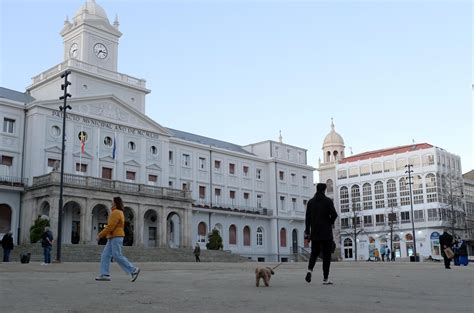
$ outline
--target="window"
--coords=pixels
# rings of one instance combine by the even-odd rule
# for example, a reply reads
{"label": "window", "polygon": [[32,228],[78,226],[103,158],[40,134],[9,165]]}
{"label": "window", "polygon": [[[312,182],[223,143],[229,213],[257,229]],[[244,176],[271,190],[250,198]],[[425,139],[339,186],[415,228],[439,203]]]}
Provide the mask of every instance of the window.
{"label": "window", "polygon": [[229,163],[229,174],[230,174],[234,175],[235,173],[235,164],[231,163]]}
{"label": "window", "polygon": [[15,120],[13,119],[8,118],[4,118],[3,130],[3,132],[8,133],[14,134],[14,128]]}
{"label": "window", "polygon": [[102,178],[107,179],[112,179],[112,168],[103,167],[102,170]]}
{"label": "window", "polygon": [[373,226],[372,217],[373,216],[368,215],[370,216],[364,216],[364,226]]}
{"label": "window", "polygon": [[413,178],[413,203],[416,204],[420,204],[424,203],[423,194],[423,184],[422,177],[419,175],[415,175]]}
{"label": "window", "polygon": [[232,245],[236,245],[237,243],[237,239],[236,235],[237,231],[236,230],[236,226],[232,224],[229,228],[229,244]]}
{"label": "window", "polygon": [[283,171],[279,171],[279,177],[280,181],[283,181],[284,179],[284,172]]}
{"label": "window", "polygon": [[306,208],[308,200],[304,199],[306,200],[303,200],[303,205],[306,210]]}
{"label": "window", "polygon": [[292,198],[292,209],[295,210],[296,210],[296,206],[297,200],[296,198]]}
{"label": "window", "polygon": [[427,210],[428,216],[428,221],[432,221],[439,220],[438,213],[436,208],[431,208]]}
{"label": "window", "polygon": [[363,186],[363,209],[366,210],[371,210],[372,208],[372,191],[371,186],[369,183],[365,183]]}
{"label": "window", "polygon": [[206,168],[206,159],[203,157],[199,157],[199,168],[203,170]]}
{"label": "window", "polygon": [[287,159],[290,160],[291,160],[291,149],[287,149]]}
{"label": "window", "polygon": [[131,151],[135,151],[136,149],[136,145],[133,141],[129,141],[131,142],[128,142],[128,149]]}
{"label": "window", "polygon": [[390,161],[385,161],[384,164],[384,172],[394,172],[395,170],[394,162],[389,160]]}
{"label": "window", "polygon": [[51,131],[51,135],[54,137],[59,137],[61,134],[61,128],[58,126],[54,125],[53,127],[52,125]]}
{"label": "window", "polygon": [[285,210],[285,198],[284,196],[280,196],[280,208],[281,210]]}
{"label": "window", "polygon": [[262,208],[263,200],[263,195],[259,194],[257,194],[257,208]]}
{"label": "window", "polygon": [[376,223],[377,227],[379,225],[384,225],[385,223],[385,218],[384,214],[376,214],[376,218],[375,221],[376,219]]}
{"label": "window", "polygon": [[54,171],[58,171],[60,166],[60,161],[57,159],[48,158],[48,172]]}
{"label": "window", "polygon": [[182,184],[182,190],[186,191],[190,191],[190,184],[185,182],[183,183]]}
{"label": "window", "polygon": [[396,162],[398,172],[399,171],[404,171],[405,169],[406,164],[407,166],[407,160],[405,159],[398,159]]}
{"label": "window", "polygon": [[348,188],[346,187],[341,187],[340,190],[340,205],[341,213],[344,213],[349,212],[349,197]]}
{"label": "window", "polygon": [[333,181],[330,179],[329,178],[326,182],[327,186],[327,193],[332,193],[334,192]]}
{"label": "window", "polygon": [[258,227],[256,233],[256,245],[259,246],[263,246],[263,231],[262,227]]}
{"label": "window", "polygon": [[199,198],[201,199],[205,199],[206,191],[206,190],[205,186],[199,186]]}
{"label": "window", "polygon": [[76,174],[78,174],[82,175],[86,173],[87,173],[87,164],[77,163],[76,164]]}
{"label": "window", "polygon": [[206,238],[207,228],[205,223],[204,222],[200,222],[198,225],[198,242],[203,243],[207,242],[206,241]]}
{"label": "window", "polygon": [[382,173],[382,164],[380,163],[375,163],[373,164],[372,165],[372,174],[375,174]]}
{"label": "window", "polygon": [[126,171],[126,180],[135,181],[136,177],[136,173],[132,171]]}
{"label": "window", "polygon": [[242,245],[246,246],[250,246],[251,245],[250,241],[251,236],[250,232],[250,228],[249,226],[245,226],[243,230],[243,234],[244,244]]}
{"label": "window", "polygon": [[402,206],[411,204],[410,203],[410,194],[409,189],[407,186],[406,180],[403,176],[399,181],[400,199],[400,205]]}
{"label": "window", "polygon": [[150,148],[150,152],[151,154],[156,156],[158,154],[158,150],[156,146],[152,145]]}
{"label": "window", "polygon": [[216,171],[220,171],[221,165],[221,161],[217,160],[215,160],[214,163],[214,167]]}
{"label": "window", "polygon": [[157,175],[149,174],[148,177],[148,181],[149,183],[153,183],[153,184],[157,182],[158,177]]}
{"label": "window", "polygon": [[281,228],[280,233],[280,246],[282,247],[286,247],[287,245],[286,230],[285,228]]}
{"label": "window", "polygon": [[104,140],[103,142],[106,147],[111,147],[113,142],[112,143],[112,138],[108,136],[107,136],[103,138],[105,139]]}
{"label": "window", "polygon": [[13,157],[2,155],[1,162],[2,162],[1,165],[10,166],[12,166],[13,162]]}
{"label": "window", "polygon": [[350,178],[357,177],[359,176],[358,172],[358,168],[356,167],[352,167],[350,168],[349,169],[349,176]]}
{"label": "window", "polygon": [[413,165],[413,168],[420,167],[420,157],[418,156],[413,156],[409,158],[409,164]]}
{"label": "window", "polygon": [[247,206],[249,206],[249,202],[250,194],[246,192],[245,191],[243,195],[244,199],[244,204]]}
{"label": "window", "polygon": [[182,154],[182,166],[186,167],[190,167],[191,163],[190,165],[190,155],[188,154]]}
{"label": "window", "polygon": [[343,169],[339,170],[338,171],[338,179],[346,179],[347,177],[347,170]]}
{"label": "window", "polygon": [[360,189],[358,185],[353,185],[351,188],[351,195],[352,205],[353,205],[352,209],[355,210],[359,211],[361,206],[360,203]]}
{"label": "window", "polygon": [[296,174],[295,173],[291,173],[291,182],[292,184],[296,184]]}
{"label": "window", "polygon": [[249,175],[249,167],[247,166],[243,166],[243,175],[244,177],[248,177]]}
{"label": "window", "polygon": [[391,208],[392,208],[397,206],[397,191],[396,184],[395,180],[391,179],[387,181],[387,193],[388,207]]}
{"label": "window", "polygon": [[436,177],[434,174],[430,173],[426,175],[425,180],[426,189],[427,197],[427,202],[429,203],[436,202],[438,201],[437,194],[437,188]]}
{"label": "window", "polygon": [[169,181],[168,184],[169,187],[172,188],[173,188],[174,184],[173,181]]}
{"label": "window", "polygon": [[360,176],[365,176],[370,175],[370,166],[368,165],[364,165],[360,167]]}
{"label": "window", "polygon": [[257,167],[256,172],[256,179],[263,179],[261,178],[262,176],[262,169],[258,169]]}
{"label": "window", "polygon": [[221,202],[221,189],[219,188],[215,188],[215,192],[216,204],[220,204]]}
{"label": "window", "polygon": [[349,218],[341,218],[341,228],[349,228]]}
{"label": "window", "polygon": [[424,211],[422,210],[414,210],[414,221],[416,222],[420,222],[424,221]]}
{"label": "window", "polygon": [[384,194],[384,187],[382,182],[381,181],[377,181],[374,186],[375,190],[375,208],[383,208],[385,207]]}
{"label": "window", "polygon": [[169,153],[169,164],[172,165],[174,164],[174,155],[173,151],[170,150]]}
{"label": "window", "polygon": [[409,211],[405,211],[400,213],[401,223],[409,223],[410,221],[410,213]]}
{"label": "window", "polygon": [[234,190],[230,190],[229,193],[229,198],[231,199],[231,203],[234,204],[235,195],[235,191]]}
{"label": "window", "polygon": [[308,181],[307,180],[307,176],[304,175],[302,176],[303,186],[307,186]]}

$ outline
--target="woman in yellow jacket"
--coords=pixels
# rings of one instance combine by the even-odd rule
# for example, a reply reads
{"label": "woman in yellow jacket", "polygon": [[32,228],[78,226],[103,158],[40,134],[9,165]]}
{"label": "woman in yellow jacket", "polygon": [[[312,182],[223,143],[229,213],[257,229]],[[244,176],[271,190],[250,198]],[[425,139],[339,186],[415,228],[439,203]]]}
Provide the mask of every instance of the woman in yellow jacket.
{"label": "woman in yellow jacket", "polygon": [[139,268],[134,266],[122,253],[123,240],[125,235],[124,228],[125,219],[123,212],[124,208],[122,200],[120,197],[114,197],[111,212],[108,218],[107,224],[101,232],[97,236],[97,240],[105,237],[108,239],[101,255],[100,275],[94,279],[98,281],[111,281],[109,270],[112,256],[115,261],[126,273],[131,275],[131,281],[133,282],[137,279],[140,272]]}

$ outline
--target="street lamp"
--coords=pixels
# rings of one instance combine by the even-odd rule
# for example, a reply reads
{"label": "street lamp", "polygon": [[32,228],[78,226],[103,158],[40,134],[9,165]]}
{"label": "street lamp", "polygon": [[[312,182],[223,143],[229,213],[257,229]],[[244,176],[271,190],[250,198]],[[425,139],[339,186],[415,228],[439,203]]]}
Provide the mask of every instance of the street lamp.
{"label": "street lamp", "polygon": [[410,164],[404,165],[407,169],[406,173],[408,173],[408,177],[409,183],[408,181],[409,186],[410,196],[411,218],[412,228],[413,241],[414,249],[414,262],[417,262],[416,240],[416,238],[414,222],[413,201],[412,190],[412,183],[413,185],[411,173],[414,171],[410,169],[414,166]]}
{"label": "street lamp", "polygon": [[71,70],[66,70],[61,76],[61,78],[64,78],[64,84],[61,85],[61,89],[64,91],[64,95],[59,98],[60,100],[64,100],[63,105],[58,108],[63,112],[62,138],[61,160],[60,179],[60,191],[58,213],[58,220],[57,243],[57,256],[56,258],[57,262],[61,262],[61,253],[62,231],[63,205],[63,189],[64,167],[64,161],[65,141],[66,119],[66,111],[67,109],[71,110],[72,109],[70,105],[67,105],[67,98],[72,96],[67,92],[68,86],[72,84],[67,80],[69,74],[71,74]]}

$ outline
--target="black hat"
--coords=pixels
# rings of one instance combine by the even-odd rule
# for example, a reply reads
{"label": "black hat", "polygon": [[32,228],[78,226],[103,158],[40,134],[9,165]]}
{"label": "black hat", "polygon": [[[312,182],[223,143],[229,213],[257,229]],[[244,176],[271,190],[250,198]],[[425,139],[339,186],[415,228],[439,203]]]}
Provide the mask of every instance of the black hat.
{"label": "black hat", "polygon": [[325,191],[327,187],[328,186],[324,183],[318,183],[316,187],[317,192],[325,192]]}

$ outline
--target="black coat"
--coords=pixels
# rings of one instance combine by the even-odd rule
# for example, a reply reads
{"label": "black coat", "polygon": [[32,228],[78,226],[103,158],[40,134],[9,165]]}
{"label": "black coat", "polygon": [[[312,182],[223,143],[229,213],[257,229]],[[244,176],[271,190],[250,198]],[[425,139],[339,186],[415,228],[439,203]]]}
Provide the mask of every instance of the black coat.
{"label": "black coat", "polygon": [[442,248],[444,249],[444,246],[448,247],[452,247],[453,243],[453,238],[449,233],[445,232],[439,237],[439,241]]}
{"label": "black coat", "polygon": [[316,193],[314,197],[310,199],[307,205],[306,215],[305,222],[306,226],[305,233],[309,235],[312,241],[321,240],[333,240],[333,235],[332,228],[335,221],[338,216],[336,211],[332,200],[324,195],[324,193]]}
{"label": "black coat", "polygon": [[2,248],[8,250],[13,250],[14,245],[13,243],[13,239],[11,235],[9,234],[5,234],[2,239]]}

